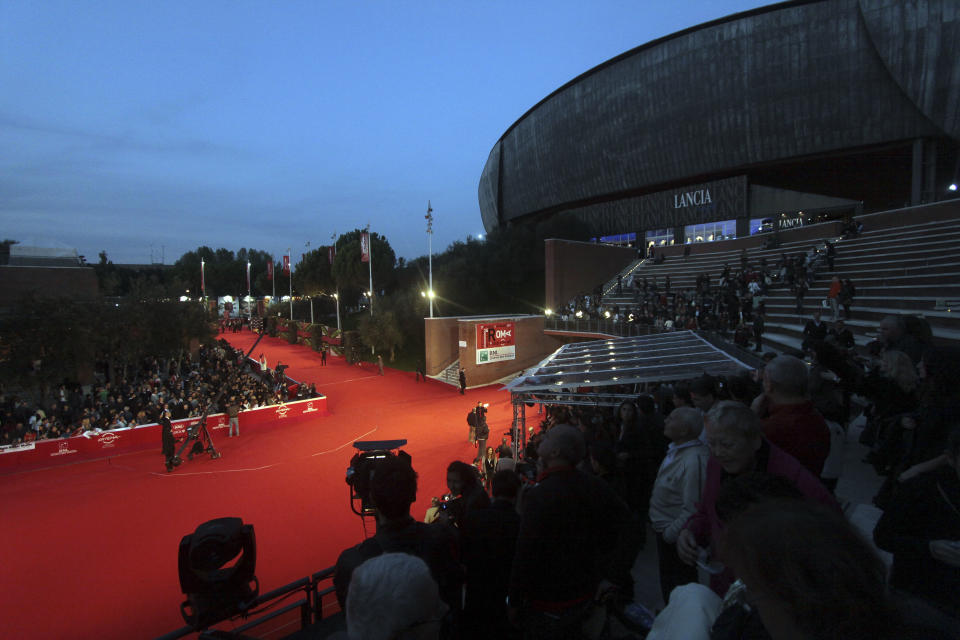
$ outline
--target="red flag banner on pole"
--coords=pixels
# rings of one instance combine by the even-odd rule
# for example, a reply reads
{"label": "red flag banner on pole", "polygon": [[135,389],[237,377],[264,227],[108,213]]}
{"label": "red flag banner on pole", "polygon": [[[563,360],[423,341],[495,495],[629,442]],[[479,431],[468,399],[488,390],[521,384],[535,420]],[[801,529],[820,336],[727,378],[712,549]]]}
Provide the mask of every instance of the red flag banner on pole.
{"label": "red flag banner on pole", "polygon": [[370,244],[369,233],[365,232],[361,234],[361,261],[367,263],[370,259]]}
{"label": "red flag banner on pole", "polygon": [[328,248],[328,256],[329,264],[333,264],[335,256],[336,251],[335,249],[335,245],[333,245]]}
{"label": "red flag banner on pole", "polygon": [[290,255],[283,255],[283,271],[284,275],[290,275]]}
{"label": "red flag banner on pole", "polygon": [[273,262],[272,260],[268,260],[267,265],[267,279],[272,281],[273,279]]}

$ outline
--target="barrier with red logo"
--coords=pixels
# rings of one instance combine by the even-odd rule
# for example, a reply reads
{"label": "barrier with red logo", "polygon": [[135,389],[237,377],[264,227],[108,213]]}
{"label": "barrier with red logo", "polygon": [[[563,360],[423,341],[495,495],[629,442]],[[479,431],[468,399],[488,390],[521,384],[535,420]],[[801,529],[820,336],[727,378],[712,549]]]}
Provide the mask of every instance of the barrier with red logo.
{"label": "barrier with red logo", "polygon": [[[161,441],[160,425],[150,424],[78,436],[65,439],[43,440],[36,442],[0,447],[0,472],[20,471],[153,449],[160,455]],[[239,423],[241,433],[290,425],[328,415],[326,397],[317,398],[258,408],[240,412]],[[214,441],[228,434],[229,420],[225,413],[208,415],[207,426]],[[187,427],[198,419],[190,418],[172,422],[174,436],[180,442],[185,436]]]}

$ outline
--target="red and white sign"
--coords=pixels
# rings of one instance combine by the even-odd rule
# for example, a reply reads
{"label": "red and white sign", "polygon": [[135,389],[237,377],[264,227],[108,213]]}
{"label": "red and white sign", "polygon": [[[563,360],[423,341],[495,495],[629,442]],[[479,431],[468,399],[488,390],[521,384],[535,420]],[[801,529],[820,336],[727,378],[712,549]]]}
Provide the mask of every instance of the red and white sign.
{"label": "red and white sign", "polygon": [[273,277],[273,261],[268,259],[267,264],[267,279],[272,281]]}
{"label": "red and white sign", "polygon": [[486,364],[499,361],[515,359],[515,325],[512,321],[503,323],[476,324],[476,364]]}
{"label": "red and white sign", "polygon": [[284,275],[290,275],[290,255],[283,255],[283,271]]}
{"label": "red and white sign", "polygon": [[[0,473],[20,471],[63,463],[97,459],[142,451],[155,450],[159,458],[161,442],[160,425],[151,424],[77,436],[66,439],[51,439],[17,445],[0,446],[0,460]],[[291,425],[328,415],[325,397],[311,399],[264,407],[240,412],[239,417],[241,433],[248,433],[260,429]],[[228,428],[228,419],[225,413],[209,415],[206,426],[217,443]],[[189,418],[172,422],[172,431],[177,441],[182,441],[186,436],[187,427],[197,422],[198,418]]]}

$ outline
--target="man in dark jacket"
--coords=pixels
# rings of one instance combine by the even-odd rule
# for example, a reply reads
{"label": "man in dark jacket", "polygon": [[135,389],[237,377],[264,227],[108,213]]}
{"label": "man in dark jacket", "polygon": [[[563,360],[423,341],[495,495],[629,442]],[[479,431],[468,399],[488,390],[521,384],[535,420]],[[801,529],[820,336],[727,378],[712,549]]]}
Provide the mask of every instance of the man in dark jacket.
{"label": "man in dark jacket", "polygon": [[162,453],[165,457],[165,465],[168,472],[172,471],[174,467],[175,449],[175,440],[172,431],[172,426],[170,420],[170,415],[169,411],[164,411],[160,420],[162,440]]}
{"label": "man in dark jacket", "polygon": [[580,625],[594,597],[608,586],[618,586],[630,592],[629,576],[638,548],[637,522],[629,508],[602,480],[574,469],[585,455],[585,443],[578,429],[569,425],[557,425],[546,433],[538,449],[540,475],[537,484],[522,495],[520,531],[508,588],[508,615],[513,622],[522,624],[528,637],[561,639],[580,638]]}
{"label": "man in dark jacket", "polygon": [[767,364],[763,372],[763,383],[764,393],[754,401],[754,410],[762,421],[764,437],[794,457],[815,476],[819,478],[825,461],[830,451],[831,435],[823,417],[815,408],[808,394],[808,373],[806,364],[797,358],[790,356],[778,356]]}
{"label": "man in dark jacket", "polygon": [[492,479],[493,501],[489,507],[468,512],[461,525],[462,537],[462,556],[466,571],[466,593],[463,630],[466,638],[501,638],[509,636],[510,631],[507,619],[505,601],[510,572],[520,525],[520,518],[515,505],[521,481],[515,472],[507,470],[497,472]]}

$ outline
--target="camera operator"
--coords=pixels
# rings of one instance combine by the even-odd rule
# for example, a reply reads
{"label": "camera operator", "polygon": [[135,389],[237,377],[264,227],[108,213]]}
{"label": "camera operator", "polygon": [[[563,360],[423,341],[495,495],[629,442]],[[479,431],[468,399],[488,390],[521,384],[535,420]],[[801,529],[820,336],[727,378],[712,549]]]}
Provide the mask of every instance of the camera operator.
{"label": "camera operator", "polygon": [[377,511],[377,534],[360,544],[342,551],[337,561],[333,582],[340,607],[345,611],[350,581],[354,569],[368,559],[385,553],[400,552],[417,556],[426,562],[439,587],[441,597],[450,608],[454,621],[461,607],[461,587],[463,580],[463,572],[458,560],[459,551],[457,537],[453,529],[443,524],[428,524],[416,521],[410,515],[410,508],[417,496],[417,475],[408,460],[391,454],[377,461],[370,482],[370,498]]}

